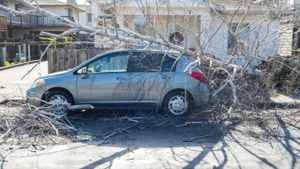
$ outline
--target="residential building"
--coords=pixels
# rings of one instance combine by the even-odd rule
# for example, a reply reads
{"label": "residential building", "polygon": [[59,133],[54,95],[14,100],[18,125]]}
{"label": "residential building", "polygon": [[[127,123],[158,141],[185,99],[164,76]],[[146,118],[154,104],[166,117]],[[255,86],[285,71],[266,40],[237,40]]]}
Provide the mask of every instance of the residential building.
{"label": "residential building", "polygon": [[91,7],[90,3],[86,2],[86,0],[78,0],[77,3],[79,5],[77,5],[82,11],[79,12],[79,23],[83,25],[90,26],[91,28],[92,24],[92,14]]}
{"label": "residential building", "polygon": [[[41,14],[16,15],[0,9],[0,41],[5,42],[0,44],[0,48],[5,48],[2,53],[7,53],[6,56],[2,55],[2,62],[8,60],[15,60],[15,58],[19,58],[22,56],[29,60],[39,58],[42,49],[46,47],[47,43],[39,43],[39,36],[40,32],[44,31],[54,33],[61,33],[71,28],[58,21],[57,21],[50,17],[39,15]],[[68,19],[76,22],[80,22],[79,12],[84,12],[84,10],[78,7],[75,0],[37,0],[40,7],[45,9],[55,14]],[[12,9],[17,10],[30,10],[30,8],[22,3],[18,0],[1,0],[0,4],[7,6]],[[86,20],[85,18],[81,20]],[[34,4],[34,1],[31,2]]]}
{"label": "residential building", "polygon": [[[8,27],[7,39],[22,39],[24,34],[33,33],[31,32],[38,33],[44,31],[60,33],[69,29],[67,26],[49,17],[38,15],[40,14],[24,15],[17,15],[11,14],[6,11],[0,10],[0,16],[5,17],[7,21]],[[60,16],[71,20],[79,23],[79,13],[84,11],[78,7],[75,0],[38,0],[39,6],[55,14]],[[18,10],[28,10],[28,7],[24,6],[23,4],[16,0],[3,0],[1,3],[13,9]]]}
{"label": "residential building", "polygon": [[[293,24],[273,17],[271,11],[275,9],[286,13],[286,18],[293,17],[292,13],[295,4],[294,0],[255,0],[251,1],[229,0],[212,0],[214,9],[203,0],[143,0],[139,1],[131,0],[124,1],[102,0],[89,0],[90,4],[91,2],[93,27],[99,27],[109,25],[122,28],[129,28],[143,34],[159,38],[163,37],[167,40],[171,32],[181,32],[185,40],[185,47],[190,48],[196,48],[200,45],[203,49],[203,52],[211,54],[218,58],[228,58],[236,49],[234,48],[236,41],[231,33],[237,31],[244,43],[244,50],[249,55],[256,55],[263,58],[271,57],[278,54],[284,56],[292,54],[292,45],[291,45],[293,34]],[[227,18],[230,22],[223,21],[223,18]]]}
{"label": "residential building", "polygon": [[293,32],[293,52],[296,53],[300,53],[300,21],[299,23],[300,19],[300,0],[295,0],[295,21],[297,22],[294,22],[293,29],[294,27]]}

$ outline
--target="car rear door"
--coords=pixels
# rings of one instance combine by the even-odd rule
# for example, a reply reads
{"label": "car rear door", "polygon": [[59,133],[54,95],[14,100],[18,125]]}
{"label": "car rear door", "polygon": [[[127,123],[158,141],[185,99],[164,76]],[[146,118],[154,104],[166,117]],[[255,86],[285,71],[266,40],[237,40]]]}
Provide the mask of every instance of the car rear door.
{"label": "car rear door", "polygon": [[77,83],[77,87],[79,103],[97,103],[102,104],[117,103],[126,101],[128,97],[128,81],[127,83],[128,75],[127,71],[128,57],[128,52],[115,52],[117,53],[112,53],[101,57],[95,60],[88,64],[87,69],[87,77],[83,78],[78,77]]}
{"label": "car rear door", "polygon": [[[134,102],[140,103],[151,104],[159,103],[158,102],[162,96],[162,93],[169,87],[172,80],[172,74],[171,67],[175,60],[169,58],[167,53],[161,53],[146,51],[141,52],[136,52],[129,54],[128,69],[129,74],[128,81],[129,84],[128,87],[129,96],[128,99]],[[169,65],[169,68],[165,67]]]}

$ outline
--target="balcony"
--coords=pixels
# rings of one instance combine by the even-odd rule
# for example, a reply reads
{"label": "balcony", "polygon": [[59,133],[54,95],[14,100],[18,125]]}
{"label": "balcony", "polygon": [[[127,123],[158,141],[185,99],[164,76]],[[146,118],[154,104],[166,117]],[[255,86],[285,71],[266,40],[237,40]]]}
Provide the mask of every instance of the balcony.
{"label": "balcony", "polygon": [[[6,11],[2,10],[0,10],[0,16],[6,17],[7,23],[8,26],[27,27],[64,27],[65,25],[51,18],[46,16],[34,15],[14,15]],[[69,16],[61,16],[68,19],[74,22],[74,18]]]}

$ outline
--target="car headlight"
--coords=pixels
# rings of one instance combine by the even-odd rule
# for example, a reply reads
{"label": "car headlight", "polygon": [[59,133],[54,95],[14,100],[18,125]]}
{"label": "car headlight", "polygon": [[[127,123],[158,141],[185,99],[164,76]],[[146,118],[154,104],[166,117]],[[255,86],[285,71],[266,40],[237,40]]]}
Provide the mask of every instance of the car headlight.
{"label": "car headlight", "polygon": [[35,81],[34,81],[31,87],[35,87],[42,86],[46,84],[44,80],[43,79],[39,79]]}

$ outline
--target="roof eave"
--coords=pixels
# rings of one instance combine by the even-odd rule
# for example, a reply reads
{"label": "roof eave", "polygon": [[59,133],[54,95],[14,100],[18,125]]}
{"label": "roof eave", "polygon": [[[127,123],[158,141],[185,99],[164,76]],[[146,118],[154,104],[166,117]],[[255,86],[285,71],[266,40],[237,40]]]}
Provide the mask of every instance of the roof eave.
{"label": "roof eave", "polygon": [[79,11],[80,12],[84,12],[86,11],[82,9],[73,5],[69,4],[39,4],[40,7],[53,6],[64,6],[73,8]]}

